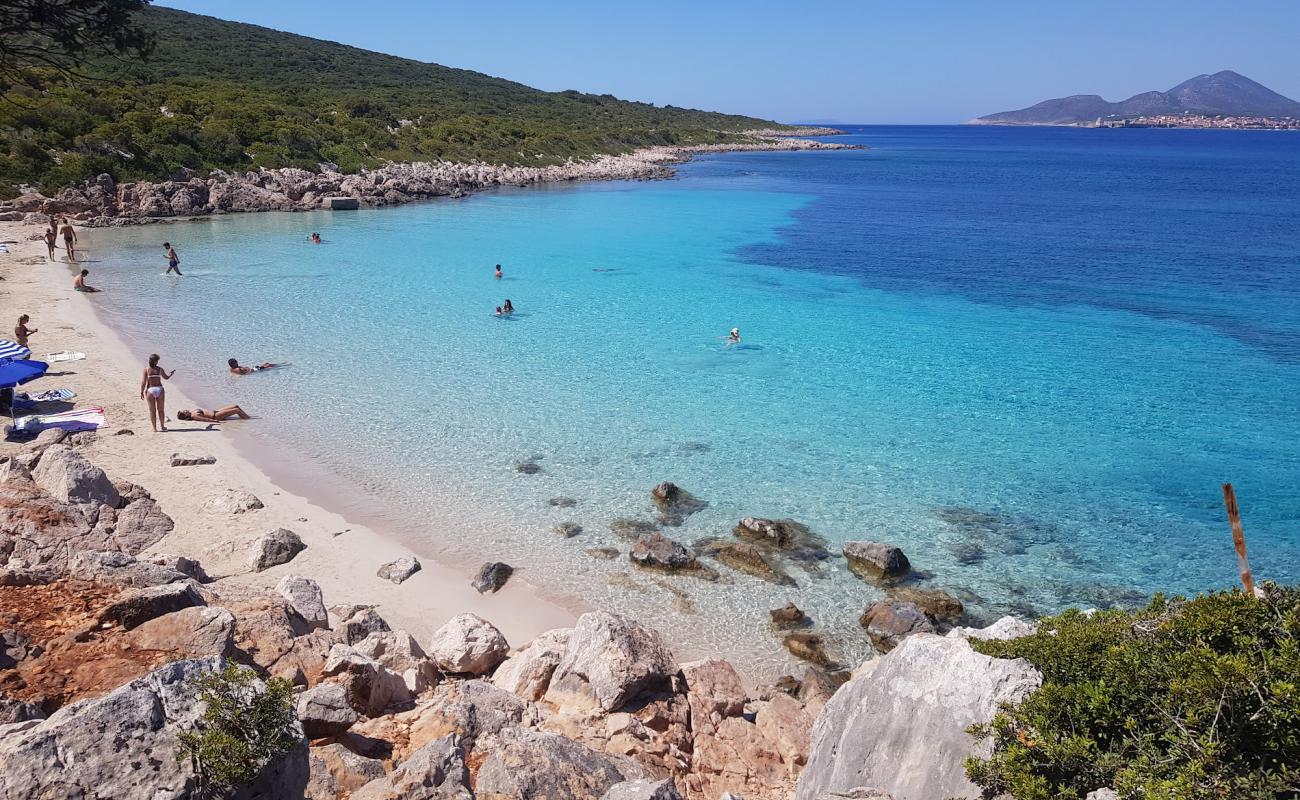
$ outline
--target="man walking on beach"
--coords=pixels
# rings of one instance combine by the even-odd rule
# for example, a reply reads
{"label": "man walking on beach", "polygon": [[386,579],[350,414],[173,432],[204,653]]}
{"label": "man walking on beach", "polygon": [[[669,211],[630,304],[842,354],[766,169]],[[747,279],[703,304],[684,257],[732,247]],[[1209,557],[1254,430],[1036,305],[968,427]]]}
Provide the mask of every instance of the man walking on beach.
{"label": "man walking on beach", "polygon": [[46,230],[44,237],[47,244],[48,254],[49,259],[52,263],[55,259],[55,254],[57,239],[57,232],[52,221],[50,228]]}
{"label": "man walking on beach", "polygon": [[75,261],[75,253],[76,233],[69,221],[65,219],[60,231],[63,237],[69,261]]}
{"label": "man walking on beach", "polygon": [[168,269],[165,274],[170,274],[174,271],[179,276],[183,276],[179,269],[179,258],[175,250],[169,242],[165,242],[164,246],[167,250]]}

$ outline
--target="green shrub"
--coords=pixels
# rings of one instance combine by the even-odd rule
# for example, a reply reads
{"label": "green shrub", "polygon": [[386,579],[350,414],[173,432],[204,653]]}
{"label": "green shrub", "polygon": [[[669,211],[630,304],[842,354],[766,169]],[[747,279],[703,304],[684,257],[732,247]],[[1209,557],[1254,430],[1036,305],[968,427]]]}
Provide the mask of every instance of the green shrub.
{"label": "green shrub", "polygon": [[272,677],[263,688],[252,670],[230,665],[220,672],[206,673],[194,679],[199,699],[207,705],[195,731],[180,733],[180,760],[189,759],[199,780],[200,792],[205,796],[220,793],[250,783],[267,764],[296,747],[303,738],[297,729],[290,682]]}
{"label": "green shrub", "polygon": [[1166,800],[1205,798],[1260,800],[1300,796],[1300,587],[1267,586],[1268,600],[1256,600],[1238,592],[1211,592],[1190,601],[1157,596],[1145,610],[1108,610],[1088,616],[1074,610],[1042,621],[1038,634],[1013,641],[972,641],[977,650],[996,657],[1024,657],[1045,675],[1042,688],[986,725],[976,725],[971,732],[994,746],[990,759],[967,759],[967,773],[989,798],[1006,792],[1018,800],[1077,799],[1100,787],[1113,787],[1121,797]]}

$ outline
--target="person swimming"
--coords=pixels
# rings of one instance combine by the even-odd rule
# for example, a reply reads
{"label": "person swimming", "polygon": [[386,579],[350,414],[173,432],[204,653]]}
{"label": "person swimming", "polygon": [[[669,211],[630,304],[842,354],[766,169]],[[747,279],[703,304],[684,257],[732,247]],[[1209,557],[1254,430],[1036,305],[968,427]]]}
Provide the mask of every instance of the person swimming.
{"label": "person swimming", "polygon": [[322,241],[320,234],[317,232],[313,232],[310,237],[310,241],[316,244],[320,244]]}
{"label": "person swimming", "polygon": [[89,293],[99,292],[101,290],[88,285],[85,280],[90,272],[84,268],[74,280],[74,291]]}
{"label": "person swimming", "polygon": [[181,410],[176,413],[179,420],[212,423],[217,423],[225,421],[232,417],[243,419],[252,419],[239,405],[232,404],[221,408],[208,411],[203,409]]}
{"label": "person swimming", "polygon": [[494,277],[500,280],[503,276],[502,268],[500,264],[495,265],[495,270]]}
{"label": "person swimming", "polygon": [[495,309],[495,316],[499,317],[503,316],[503,310],[502,306],[496,306]]}
{"label": "person swimming", "polygon": [[236,358],[229,358],[228,363],[229,369],[232,374],[245,375],[258,371],[275,368],[283,365],[269,362],[265,362],[259,365],[253,366],[241,366]]}
{"label": "person swimming", "polygon": [[741,340],[739,329],[733,326],[727,338],[729,343],[739,343]]}
{"label": "person swimming", "polygon": [[512,302],[507,298],[501,308],[505,314],[511,314],[514,312],[514,308]]}

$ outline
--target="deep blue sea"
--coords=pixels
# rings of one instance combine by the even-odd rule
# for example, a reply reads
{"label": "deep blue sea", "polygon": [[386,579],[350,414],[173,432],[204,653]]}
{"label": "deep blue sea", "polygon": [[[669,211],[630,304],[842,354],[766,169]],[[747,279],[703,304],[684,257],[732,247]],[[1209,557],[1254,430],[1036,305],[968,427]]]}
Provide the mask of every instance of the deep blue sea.
{"label": "deep blue sea", "polygon": [[[959,594],[979,616],[1136,602],[1155,591],[1186,592],[1235,584],[1237,572],[1219,484],[1236,484],[1256,576],[1296,582],[1300,566],[1300,135],[1277,132],[950,127],[855,127],[839,141],[869,145],[862,151],[724,154],[696,159],[671,180],[507,190],[377,211],[229,216],[198,223],[96,232],[98,303],[142,355],[157,350],[203,404],[241,403],[261,419],[227,429],[332,475],[327,501],[372,514],[433,552],[512,561],[536,585],[650,618],[689,647],[771,656],[766,610],[792,599],[834,634],[835,648],[851,661],[867,648],[855,618],[880,592],[835,566],[816,576],[791,568],[799,588],[779,587],[724,570],[725,582],[656,578],[584,553],[589,547],[626,546],[608,527],[615,517],[653,519],[649,487],[673,479],[709,504],[668,534],[685,542],[726,533],[742,515],[797,518],[833,543],[865,538],[899,543],[931,584]],[[222,368],[226,358],[293,362],[288,369],[233,380]],[[186,277],[163,277],[162,239],[176,244]],[[567,540],[550,529],[569,520],[585,531]],[[519,311],[501,320],[492,311],[508,296]],[[531,458],[542,472],[523,475],[516,465]],[[722,341],[730,327],[741,329],[740,346]]]}

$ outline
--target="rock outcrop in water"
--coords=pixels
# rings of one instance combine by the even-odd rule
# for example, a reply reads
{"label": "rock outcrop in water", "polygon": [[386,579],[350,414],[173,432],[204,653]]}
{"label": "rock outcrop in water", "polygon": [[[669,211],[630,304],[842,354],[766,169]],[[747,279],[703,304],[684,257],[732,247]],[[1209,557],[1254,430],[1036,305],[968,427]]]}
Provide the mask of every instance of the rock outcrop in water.
{"label": "rock outcrop in water", "polygon": [[399,163],[346,175],[325,164],[319,172],[290,168],[233,173],[215,172],[206,178],[194,176],[163,182],[117,183],[107,174],[65,190],[53,198],[31,193],[0,203],[0,214],[22,215],[28,223],[45,224],[51,214],[63,215],[89,227],[134,224],[166,218],[242,212],[317,210],[330,207],[329,198],[354,198],[362,207],[379,207],[441,197],[459,197],[481,189],[592,180],[626,180],[668,178],[673,174],[671,166],[700,153],[763,150],[861,149],[855,146],[773,136],[760,136],[748,143],[644,148],[625,155],[609,155],[552,166],[520,167],[477,163],[427,162]]}

